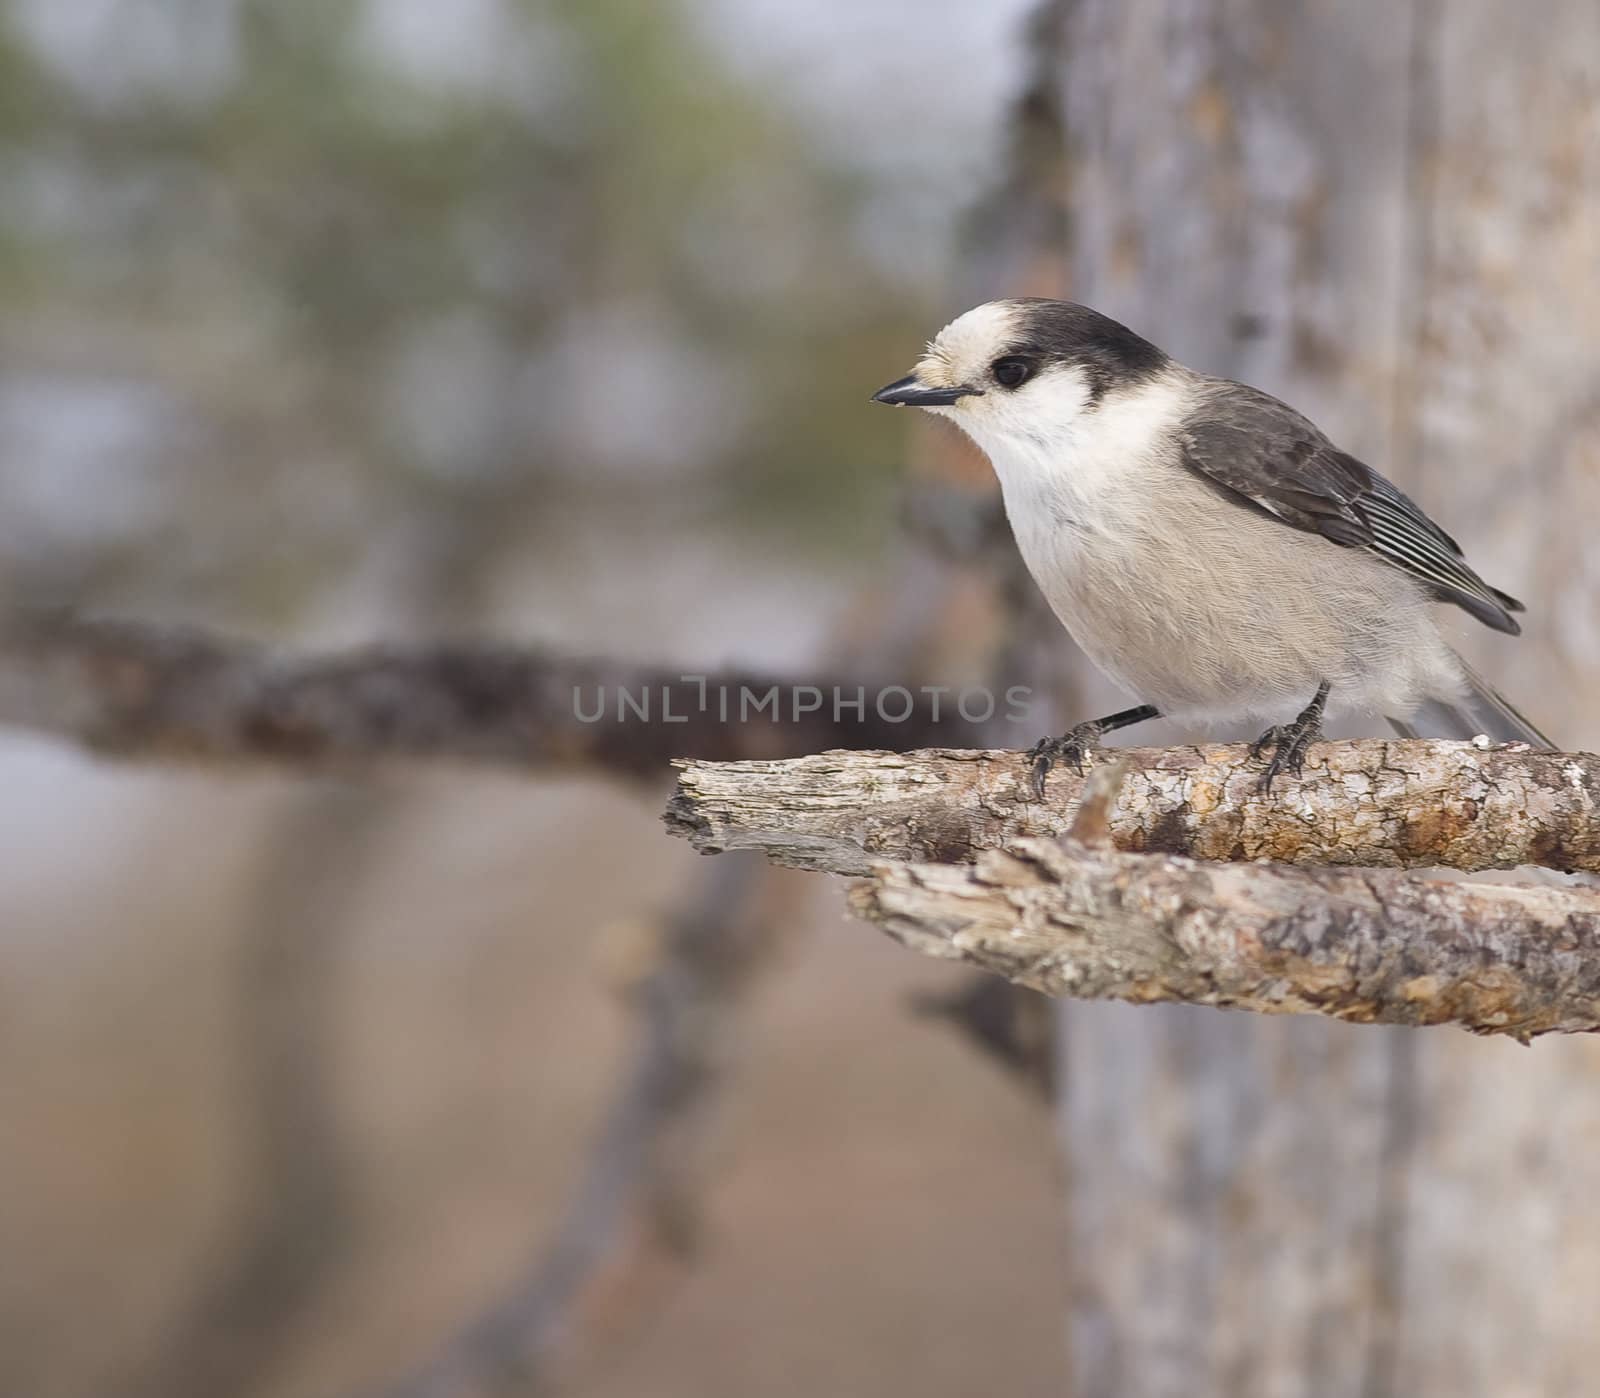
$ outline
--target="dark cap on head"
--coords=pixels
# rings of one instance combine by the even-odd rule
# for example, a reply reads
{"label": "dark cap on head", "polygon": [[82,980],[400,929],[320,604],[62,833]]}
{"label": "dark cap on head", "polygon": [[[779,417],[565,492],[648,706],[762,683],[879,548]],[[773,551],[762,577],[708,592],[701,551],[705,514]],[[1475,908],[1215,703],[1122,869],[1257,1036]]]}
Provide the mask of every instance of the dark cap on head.
{"label": "dark cap on head", "polygon": [[1007,352],[1037,359],[1043,368],[1056,363],[1082,366],[1088,373],[1092,397],[1099,398],[1112,386],[1150,378],[1161,372],[1170,361],[1165,352],[1117,321],[1079,303],[1044,298],[1024,297],[1010,301],[1017,311],[1016,332]]}

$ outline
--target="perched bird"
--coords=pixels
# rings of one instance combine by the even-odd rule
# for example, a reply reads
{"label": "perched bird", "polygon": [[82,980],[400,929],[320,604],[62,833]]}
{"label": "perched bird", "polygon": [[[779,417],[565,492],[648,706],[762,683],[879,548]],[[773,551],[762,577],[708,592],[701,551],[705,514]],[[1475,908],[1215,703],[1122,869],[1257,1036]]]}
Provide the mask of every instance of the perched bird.
{"label": "perched bird", "polygon": [[1442,636],[1434,602],[1451,602],[1494,630],[1516,635],[1523,604],[1481,580],[1452,539],[1391,481],[1333,444],[1302,414],[1261,390],[1191,370],[1121,324],[1080,304],[1020,297],[978,306],[941,330],[911,374],[878,391],[875,402],[924,408],[957,423],[991,459],[1022,558],[1057,616],[1095,665],[1139,704],[1035,745],[1033,779],[1038,792],[1055,761],[1081,765],[1104,734],[1158,716],[1193,722],[1263,720],[1272,724],[1253,747],[1257,757],[1272,749],[1261,786],[1285,770],[1298,775],[1326,711],[1381,715],[1406,736],[1414,717],[1450,736],[1487,735],[1550,748],[1550,742],[1462,660]]}

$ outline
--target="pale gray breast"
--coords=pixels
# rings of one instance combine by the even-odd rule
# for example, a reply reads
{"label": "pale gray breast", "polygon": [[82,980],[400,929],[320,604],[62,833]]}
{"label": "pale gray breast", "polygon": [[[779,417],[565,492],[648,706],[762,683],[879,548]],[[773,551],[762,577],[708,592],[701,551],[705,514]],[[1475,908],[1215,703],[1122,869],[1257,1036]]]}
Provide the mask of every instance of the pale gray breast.
{"label": "pale gray breast", "polygon": [[1423,592],[1375,558],[1289,528],[1229,500],[1173,462],[1155,462],[1140,487],[1102,491],[1089,512],[1073,515],[1071,495],[1026,510],[1016,531],[1020,550],[1053,610],[1096,666],[1129,692],[1170,712],[1262,710],[1305,702],[1324,677],[1348,700],[1358,700],[1412,672],[1441,645]]}

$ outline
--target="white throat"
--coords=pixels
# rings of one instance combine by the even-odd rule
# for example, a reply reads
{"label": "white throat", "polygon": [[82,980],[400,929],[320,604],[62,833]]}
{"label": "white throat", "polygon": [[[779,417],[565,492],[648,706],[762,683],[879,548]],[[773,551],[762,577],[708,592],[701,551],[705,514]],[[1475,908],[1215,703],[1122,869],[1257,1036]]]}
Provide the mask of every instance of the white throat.
{"label": "white throat", "polygon": [[999,479],[1009,516],[1019,535],[1052,521],[1093,526],[1099,510],[1131,485],[1144,492],[1151,487],[1150,469],[1169,454],[1175,430],[1192,403],[1192,387],[1183,373],[1170,371],[1155,379],[1124,389],[1113,389],[1096,405],[1090,406],[1086,385],[1068,380],[1028,405],[1028,412],[1008,411],[1005,404],[986,412],[947,411],[989,457]]}

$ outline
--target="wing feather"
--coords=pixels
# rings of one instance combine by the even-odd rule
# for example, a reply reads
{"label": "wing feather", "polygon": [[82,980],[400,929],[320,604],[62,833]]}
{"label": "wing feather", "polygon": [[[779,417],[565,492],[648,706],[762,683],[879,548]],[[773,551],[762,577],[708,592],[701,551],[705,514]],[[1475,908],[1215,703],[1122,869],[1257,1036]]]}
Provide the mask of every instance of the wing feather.
{"label": "wing feather", "polygon": [[1295,528],[1320,535],[1344,547],[1363,548],[1426,584],[1438,598],[1455,603],[1493,629],[1516,635],[1521,629],[1509,613],[1524,610],[1522,603],[1485,583],[1466,562],[1459,546],[1406,495],[1370,467],[1334,446],[1309,420],[1279,400],[1241,384],[1219,380],[1206,396],[1203,411],[1192,416],[1183,433],[1184,464],[1239,500]]}

